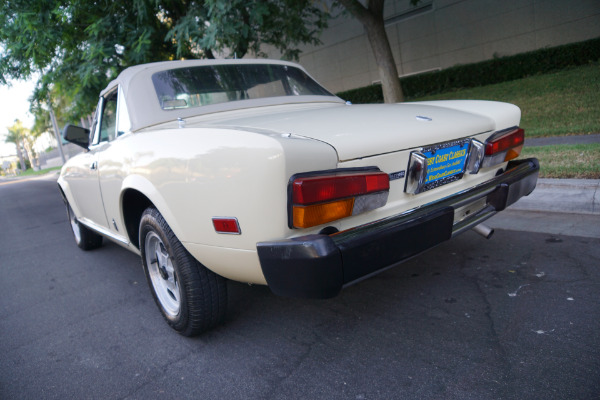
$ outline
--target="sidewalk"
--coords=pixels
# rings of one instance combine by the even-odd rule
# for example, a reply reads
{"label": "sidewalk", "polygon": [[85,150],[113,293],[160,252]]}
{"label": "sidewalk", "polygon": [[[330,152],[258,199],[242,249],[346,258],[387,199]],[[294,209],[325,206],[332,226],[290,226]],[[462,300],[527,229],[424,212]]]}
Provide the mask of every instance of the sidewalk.
{"label": "sidewalk", "polygon": [[528,196],[521,199],[509,208],[513,210],[530,211],[544,211],[565,213],[586,214],[591,214],[600,215],[600,179],[595,180],[591,179],[538,179],[537,185],[534,191]]}
{"label": "sidewalk", "polygon": [[[530,195],[523,198],[502,212],[487,221],[490,226],[501,229],[547,233],[555,235],[563,235],[600,238],[600,179],[539,179],[536,188]],[[565,144],[579,144],[600,143],[600,134],[539,138],[526,139],[525,145],[529,147]]]}
{"label": "sidewalk", "polygon": [[41,175],[19,176],[21,175],[15,176],[0,176],[0,185],[15,183],[32,180],[52,180],[56,181],[60,174],[60,170],[54,170]]}
{"label": "sidewalk", "polygon": [[600,180],[572,179],[539,179],[535,190],[528,196],[524,197],[508,208],[486,222],[486,224],[494,228],[521,231],[547,233],[553,235],[561,235],[600,238]]}
{"label": "sidewalk", "polygon": [[581,144],[600,143],[600,134],[592,134],[588,135],[582,135],[560,136],[552,137],[530,138],[525,138],[525,147],[532,147],[552,145],[571,144]]}

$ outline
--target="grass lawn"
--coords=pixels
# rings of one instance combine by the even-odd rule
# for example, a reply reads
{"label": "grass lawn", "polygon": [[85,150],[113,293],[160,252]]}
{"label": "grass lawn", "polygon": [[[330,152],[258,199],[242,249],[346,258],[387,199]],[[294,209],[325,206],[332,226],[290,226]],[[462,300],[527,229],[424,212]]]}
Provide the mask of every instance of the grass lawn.
{"label": "grass lawn", "polygon": [[512,103],[520,107],[522,111],[521,127],[525,129],[527,137],[535,137],[580,134],[600,133],[600,64],[595,63],[588,65],[564,70],[556,73],[533,76],[519,80],[469,89],[464,89],[432,96],[422,97],[410,101],[450,99],[473,99],[502,101]]}
{"label": "grass lawn", "polygon": [[[561,136],[567,135],[600,133],[600,64],[593,64],[564,70],[556,73],[533,76],[519,80],[469,89],[464,89],[432,96],[422,97],[411,101],[427,100],[460,99],[493,100],[514,103],[522,109],[521,127],[525,129],[526,137]],[[540,161],[540,178],[575,178],[600,179],[600,143],[581,145],[561,145],[537,147],[525,147],[521,157],[537,157]]]}
{"label": "grass lawn", "polygon": [[58,167],[54,167],[37,171],[35,171],[32,169],[28,169],[17,176],[22,177],[33,176],[42,175],[52,171],[59,170],[62,168],[59,165]]}
{"label": "grass lawn", "polygon": [[521,158],[535,157],[539,159],[540,163],[540,178],[569,178],[592,179],[600,179],[600,143],[593,143],[591,144],[563,145],[532,147],[524,147]]}

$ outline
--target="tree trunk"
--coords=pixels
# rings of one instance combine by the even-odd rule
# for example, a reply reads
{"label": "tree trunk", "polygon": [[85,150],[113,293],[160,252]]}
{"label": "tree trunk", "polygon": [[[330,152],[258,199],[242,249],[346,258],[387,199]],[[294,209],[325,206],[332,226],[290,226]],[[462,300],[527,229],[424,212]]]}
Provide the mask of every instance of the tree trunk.
{"label": "tree trunk", "polygon": [[404,97],[400,83],[397,70],[383,21],[383,19],[368,25],[364,24],[369,41],[377,64],[379,76],[381,81],[384,99],[384,103],[394,103],[404,101]]}
{"label": "tree trunk", "polygon": [[26,165],[24,161],[22,152],[21,147],[21,142],[17,140],[15,143],[17,151],[17,155],[20,163],[21,170],[22,172],[26,171]]}
{"label": "tree trunk", "polygon": [[358,0],[338,0],[352,15],[360,21],[365,29],[377,64],[384,97],[384,102],[389,103],[404,102],[404,97],[398,76],[397,70],[385,28],[383,14],[383,9],[385,0],[371,0],[367,1],[367,7],[363,6]]}
{"label": "tree trunk", "polygon": [[203,49],[207,58],[210,59],[215,59],[215,57],[211,49],[210,48],[208,49]]}
{"label": "tree trunk", "polygon": [[23,139],[23,144],[26,151],[26,154],[30,162],[30,164],[31,168],[35,170],[37,166],[38,167],[36,158],[35,153],[32,147],[32,145],[29,138],[27,138],[27,137]]}

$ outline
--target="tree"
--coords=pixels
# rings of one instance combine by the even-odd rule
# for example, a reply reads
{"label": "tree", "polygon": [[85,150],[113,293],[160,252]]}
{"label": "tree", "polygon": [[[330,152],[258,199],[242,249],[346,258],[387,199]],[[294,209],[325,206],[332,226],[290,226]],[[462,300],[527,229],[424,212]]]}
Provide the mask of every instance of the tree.
{"label": "tree", "polygon": [[[392,103],[404,101],[404,97],[398,77],[398,73],[385,28],[383,11],[385,0],[367,0],[365,6],[358,0],[335,0],[340,4],[349,12],[363,24],[376,61],[381,82],[385,103]],[[411,5],[415,5],[421,0],[410,0]]]}
{"label": "tree", "polygon": [[[14,143],[16,147],[17,151],[17,156],[19,160],[20,166],[22,171],[25,171],[27,169],[25,161],[23,157],[22,147],[24,147],[25,135],[26,134],[25,129],[22,125],[21,121],[17,119],[12,127],[7,127],[8,133],[5,139],[5,143]],[[31,162],[31,157],[30,160],[30,165],[34,165]]]}
{"label": "tree", "polygon": [[16,133],[10,132],[6,135],[5,140],[6,143],[11,143],[15,144],[17,152],[17,156],[19,160],[20,166],[22,171],[26,170],[25,162],[23,158],[21,147],[22,146],[20,138]]}
{"label": "tree", "polygon": [[11,127],[7,127],[9,135],[13,134],[17,137],[20,138],[20,142],[24,149],[28,159],[30,167],[39,166],[39,163],[37,159],[37,156],[33,147],[35,141],[38,135],[34,135],[30,129],[24,127],[22,122],[18,119],[16,119]]}
{"label": "tree", "polygon": [[[169,33],[168,38],[180,38],[177,45],[193,44],[209,58],[213,58],[215,52],[226,52],[226,56],[241,58],[249,52],[256,56],[264,56],[261,50],[261,44],[271,45],[280,51],[284,59],[297,60],[300,52],[297,46],[304,43],[319,44],[318,34],[327,26],[328,11],[312,0],[206,0],[201,3],[192,3],[196,8],[189,11]],[[199,19],[197,15],[204,15],[205,19]]]}
{"label": "tree", "polygon": [[182,2],[178,0],[122,0],[118,1],[100,0],[92,2],[87,0],[4,0],[0,6],[0,84],[6,84],[7,78],[24,79],[36,72],[42,73],[33,97],[34,108],[42,109],[51,92],[67,100],[72,106],[67,110],[71,121],[92,112],[99,92],[126,67],[142,63],[183,58],[209,58],[217,55],[241,57],[250,52],[260,55],[260,46],[264,44],[276,47],[287,57],[295,58],[298,54],[297,46],[302,43],[317,43],[319,33],[327,24],[327,12],[313,5],[312,0],[233,0],[228,2],[216,0],[201,0]]}

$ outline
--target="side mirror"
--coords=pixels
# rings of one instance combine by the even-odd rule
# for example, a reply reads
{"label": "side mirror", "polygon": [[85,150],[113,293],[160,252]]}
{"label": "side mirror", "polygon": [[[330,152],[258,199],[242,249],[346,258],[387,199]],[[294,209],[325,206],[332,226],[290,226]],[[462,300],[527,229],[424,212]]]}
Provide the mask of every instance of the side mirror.
{"label": "side mirror", "polygon": [[69,142],[84,148],[88,150],[89,142],[89,136],[90,130],[86,128],[81,127],[69,124],[64,127],[62,134],[63,138]]}

